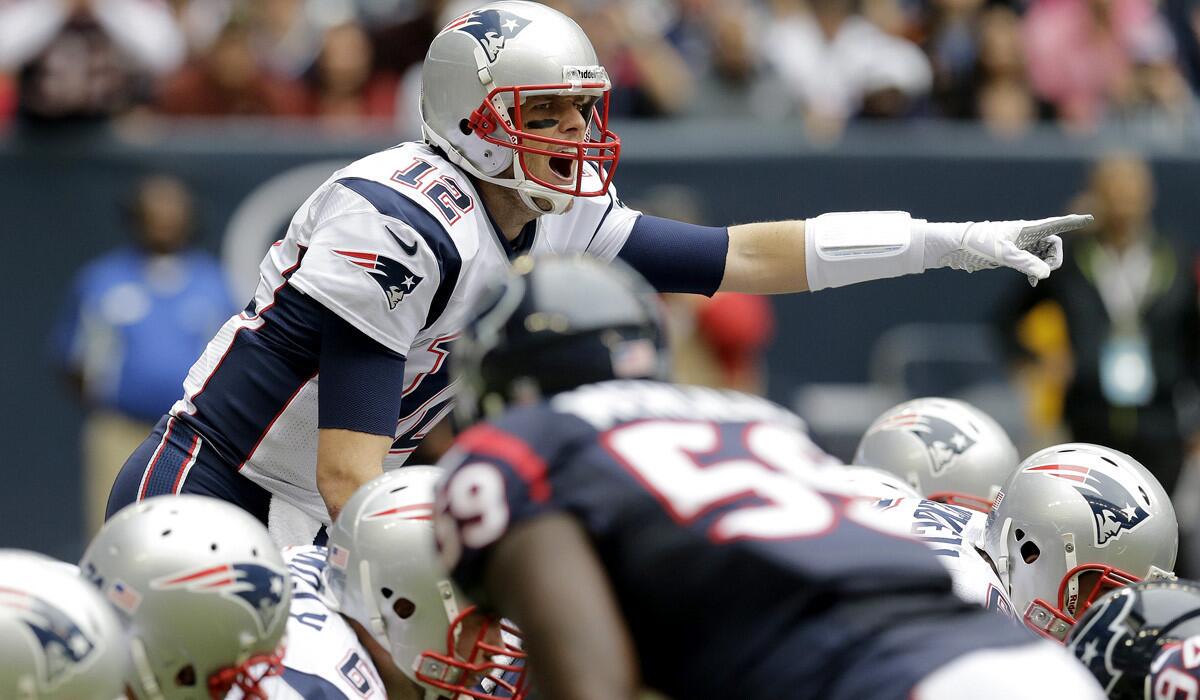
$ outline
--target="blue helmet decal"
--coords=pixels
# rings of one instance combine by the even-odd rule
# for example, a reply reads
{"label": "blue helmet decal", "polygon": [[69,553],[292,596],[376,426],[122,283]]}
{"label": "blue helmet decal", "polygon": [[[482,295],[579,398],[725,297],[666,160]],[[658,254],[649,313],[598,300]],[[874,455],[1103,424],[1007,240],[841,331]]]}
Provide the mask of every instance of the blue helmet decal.
{"label": "blue helmet decal", "polygon": [[1114,657],[1119,651],[1121,643],[1128,635],[1128,627],[1125,622],[1135,602],[1133,595],[1123,592],[1104,597],[1089,609],[1086,620],[1072,632],[1069,644],[1070,651],[1086,666],[1107,692],[1111,690],[1120,680],[1123,672]]}
{"label": "blue helmet decal", "polygon": [[1068,481],[1090,506],[1093,516],[1096,546],[1104,547],[1125,533],[1134,530],[1152,516],[1141,504],[1138,497],[1116,479],[1100,470],[1084,466],[1060,464],[1049,464],[1030,467],[1025,470]]}
{"label": "blue helmet decal", "polygon": [[0,606],[16,610],[16,615],[29,630],[31,642],[38,645],[35,650],[39,663],[40,680],[45,688],[53,688],[74,674],[80,671],[96,656],[96,643],[83,629],[62,610],[43,599],[20,590],[0,586]]}
{"label": "blue helmet decal", "polygon": [[232,563],[181,572],[153,581],[152,586],[159,590],[183,589],[194,592],[218,594],[237,601],[253,615],[260,634],[265,635],[283,610],[281,604],[285,593],[283,572],[259,564],[245,563]]}
{"label": "blue helmet decal", "polygon": [[494,9],[474,10],[461,16],[447,25],[443,31],[460,31],[473,37],[483,50],[489,63],[495,62],[500,52],[505,46],[506,41],[516,36],[531,22],[509,11]]}
{"label": "blue helmet decal", "polygon": [[952,422],[941,417],[909,411],[885,419],[877,430],[906,430],[922,441],[926,447],[931,461],[931,470],[934,475],[939,475],[957,458],[973,446],[977,442]]}

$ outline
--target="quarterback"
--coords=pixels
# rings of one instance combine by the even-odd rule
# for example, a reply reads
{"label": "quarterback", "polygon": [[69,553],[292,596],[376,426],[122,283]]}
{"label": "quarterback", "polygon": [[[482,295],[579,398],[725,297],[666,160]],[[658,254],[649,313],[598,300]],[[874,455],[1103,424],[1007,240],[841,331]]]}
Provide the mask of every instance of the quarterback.
{"label": "quarterback", "polygon": [[809,219],[708,228],[640,214],[624,205],[612,184],[622,147],[607,118],[611,83],[588,38],[571,18],[538,3],[508,0],[485,5],[452,21],[432,40],[423,66],[422,139],[367,156],[335,173],[306,200],[261,264],[259,289],[244,311],[227,321],[185,378],[183,396],[127,462],[110,496],[109,514],[131,502],[163,493],[200,493],[234,502],[269,523],[279,544],[313,544],[356,488],[386,468],[399,467],[426,433],[451,410],[455,388],[447,379],[446,360],[465,320],[465,308],[483,284],[521,254],[581,253],[607,261],[620,257],[662,291],[710,294],[720,290],[765,294],[818,290],[947,266],[969,271],[1009,266],[1037,281],[1061,264],[1061,233],[1084,225],[1089,217],[1077,215],[1030,221],[931,223],[902,212],[831,213]]}

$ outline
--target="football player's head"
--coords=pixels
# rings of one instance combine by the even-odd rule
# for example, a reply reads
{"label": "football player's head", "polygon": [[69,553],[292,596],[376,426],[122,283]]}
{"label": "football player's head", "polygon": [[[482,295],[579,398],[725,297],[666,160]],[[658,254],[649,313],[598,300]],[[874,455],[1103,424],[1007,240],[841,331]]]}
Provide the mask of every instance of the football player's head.
{"label": "football player's head", "polygon": [[1107,590],[1144,579],[1170,576],[1177,552],[1178,527],[1171,501],[1157,480],[1131,456],[1094,444],[1070,443],[1043,449],[1022,462],[1001,490],[985,526],[983,548],[994,563],[1001,581],[1007,586],[1015,609],[1022,613],[1026,624],[1044,636],[1062,641],[1077,618]]}
{"label": "football player's head", "polygon": [[525,205],[539,214],[566,212],[575,197],[605,195],[619,158],[620,140],[609,128],[608,105],[611,83],[587,36],[574,21],[562,13],[538,3],[521,0],[504,0],[481,6],[452,20],[431,42],[423,65],[420,107],[424,139],[473,176],[515,190]]}
{"label": "football player's head", "polygon": [[80,563],[81,573],[101,590],[128,627],[133,666],[129,684],[137,700],[223,698],[235,686],[248,698],[264,698],[259,681],[282,670],[283,643],[291,596],[291,579],[277,547],[260,521],[233,505],[216,499],[189,495],[166,495],[129,505],[106,523],[87,548]]}
{"label": "football player's head", "polygon": [[1072,629],[1067,639],[1068,648],[1093,674],[1112,700],[1153,700],[1157,698],[1195,698],[1200,690],[1200,668],[1196,661],[1200,646],[1200,583],[1184,580],[1138,582],[1108,593],[1093,604]]}
{"label": "football player's head", "polygon": [[482,412],[484,417],[494,416],[510,405],[527,404],[585,384],[619,378],[666,378],[668,361],[663,324],[655,291],[632,270],[619,262],[580,257],[519,258],[507,275],[478,297],[452,357],[460,390],[458,405],[460,423],[467,426]]}
{"label": "football player's head", "polygon": [[123,699],[129,658],[122,625],[103,597],[79,575],[74,567],[35,553],[18,550],[0,550],[0,697],[24,700],[74,700],[87,697],[102,700]]}
{"label": "football player's head", "polygon": [[443,471],[437,467],[413,466],[389,471],[360,487],[348,501],[330,530],[325,578],[340,613],[361,626],[390,656],[396,667],[417,685],[437,696],[491,698],[497,691],[505,697],[522,698],[526,692],[523,657],[515,631],[475,611],[440,566],[437,558],[432,521],[434,488]]}
{"label": "football player's head", "polygon": [[925,498],[988,512],[994,497],[1019,461],[1017,450],[1004,429],[992,418],[971,405],[959,400],[942,398],[920,398],[899,404],[885,412],[872,423],[860,441],[852,462],[884,469],[904,479]]}

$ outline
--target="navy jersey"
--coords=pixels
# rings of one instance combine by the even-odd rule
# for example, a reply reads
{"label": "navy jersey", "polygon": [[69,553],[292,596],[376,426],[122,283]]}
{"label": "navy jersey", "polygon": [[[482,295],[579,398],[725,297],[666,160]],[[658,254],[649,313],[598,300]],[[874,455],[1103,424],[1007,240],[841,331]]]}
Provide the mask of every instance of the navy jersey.
{"label": "navy jersey", "polygon": [[[815,491],[817,465],[831,460],[806,437],[801,419],[768,401],[739,393],[642,381],[615,381],[583,387],[536,406],[519,409],[467,431],[442,462],[451,471],[439,486],[437,531],[444,562],[467,593],[487,606],[482,580],[489,548],[514,526],[549,512],[568,512],[583,524],[606,570],[634,640],[646,683],[672,696],[691,698],[778,698],[887,697],[873,682],[894,688],[899,698],[924,674],[992,634],[1015,644],[1029,639],[1021,632],[1011,635],[989,614],[985,620],[952,595],[950,578],[925,545],[876,527],[870,502]],[[950,644],[927,644],[949,620],[963,620],[963,633]],[[876,678],[850,678],[853,664],[870,662]]]}

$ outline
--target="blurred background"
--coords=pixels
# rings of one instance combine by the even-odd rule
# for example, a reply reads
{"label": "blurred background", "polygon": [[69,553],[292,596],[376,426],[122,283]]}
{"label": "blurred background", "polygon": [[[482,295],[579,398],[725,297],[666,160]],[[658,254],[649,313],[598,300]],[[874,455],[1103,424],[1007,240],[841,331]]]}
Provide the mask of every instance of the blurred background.
{"label": "blurred background", "polygon": [[[1068,211],[1094,212],[1097,226],[1071,239],[1068,267],[1034,290],[1016,273],[943,271],[809,295],[668,299],[681,374],[689,381],[759,391],[801,413],[824,448],[847,460],[866,426],[884,409],[909,397],[935,395],[962,397],[994,415],[1025,453],[1074,436],[1130,451],[1175,491],[1181,521],[1194,520],[1200,487],[1185,466],[1200,450],[1197,247],[1200,242],[1200,0],[554,0],[587,31],[615,83],[612,104],[624,146],[615,182],[624,201],[647,212],[712,225],[812,216],[828,211],[897,208],[931,220],[1039,218]],[[0,288],[6,332],[1,346],[0,517],[9,545],[76,560],[117,467],[179,394],[182,377],[216,327],[250,297],[261,257],[308,193],[340,165],[400,141],[418,138],[419,64],[436,29],[479,3],[436,0],[0,0]]]}

